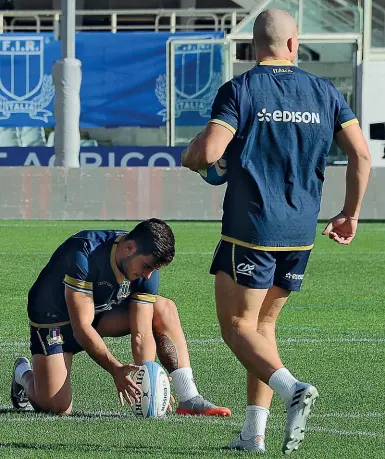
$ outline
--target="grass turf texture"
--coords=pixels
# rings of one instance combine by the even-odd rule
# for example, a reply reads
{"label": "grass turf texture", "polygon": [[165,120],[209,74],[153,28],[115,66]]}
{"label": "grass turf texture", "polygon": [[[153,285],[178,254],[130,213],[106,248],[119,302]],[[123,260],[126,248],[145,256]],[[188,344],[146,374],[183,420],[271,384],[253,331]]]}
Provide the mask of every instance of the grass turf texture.
{"label": "grass turf texture", "polygon": [[[214,402],[231,408],[234,417],[227,419],[189,418],[171,415],[162,420],[140,420],[133,417],[129,408],[120,409],[112,378],[83,353],[75,357],[73,367],[74,415],[69,417],[15,413],[11,408],[9,393],[13,360],[20,355],[29,355],[26,301],[28,289],[58,244],[76,231],[86,228],[102,229],[109,228],[129,229],[134,225],[126,222],[0,222],[2,241],[0,252],[0,365],[0,458],[179,458],[201,458],[250,457],[248,453],[227,451],[225,447],[238,433],[243,423],[245,404],[245,371],[221,340],[215,314],[213,295],[213,278],[207,273],[219,233],[219,223],[171,223],[176,235],[177,253],[175,261],[161,272],[161,294],[176,300],[189,346],[194,373],[200,392]],[[278,329],[280,351],[284,362],[300,379],[314,383],[320,394],[304,443],[295,457],[299,459],[326,459],[385,458],[383,355],[385,350],[384,321],[385,228],[383,224],[361,223],[354,243],[349,247],[340,246],[319,235],[322,227],[318,228],[317,240],[306,274],[302,292],[292,295],[279,320]],[[282,402],[275,397],[268,426],[266,458],[282,457],[280,451],[285,416]],[[124,362],[131,361],[128,338],[108,339],[112,352]]]}

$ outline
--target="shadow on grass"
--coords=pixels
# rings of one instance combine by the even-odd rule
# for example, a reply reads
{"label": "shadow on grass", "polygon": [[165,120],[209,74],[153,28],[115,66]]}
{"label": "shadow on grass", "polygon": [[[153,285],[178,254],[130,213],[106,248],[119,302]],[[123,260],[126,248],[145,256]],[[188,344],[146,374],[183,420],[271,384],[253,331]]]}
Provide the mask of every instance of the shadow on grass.
{"label": "shadow on grass", "polygon": [[19,411],[12,408],[4,408],[0,409],[0,415],[3,414],[14,414],[19,412]]}

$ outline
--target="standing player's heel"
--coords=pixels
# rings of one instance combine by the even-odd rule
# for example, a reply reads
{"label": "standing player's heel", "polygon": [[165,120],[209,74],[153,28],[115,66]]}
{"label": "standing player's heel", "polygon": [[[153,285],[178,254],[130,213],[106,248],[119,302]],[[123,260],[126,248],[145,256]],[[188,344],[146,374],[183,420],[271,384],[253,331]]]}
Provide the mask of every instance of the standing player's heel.
{"label": "standing player's heel", "polygon": [[315,401],[319,394],[316,388],[312,385],[300,382],[297,381],[293,397],[288,405],[284,439],[282,447],[282,452],[287,455],[289,455],[298,449],[304,437],[307,419],[314,405]]}
{"label": "standing player's heel", "polygon": [[229,449],[241,450],[246,451],[251,451],[259,453],[264,453],[266,449],[265,448],[264,436],[257,436],[247,440],[242,439],[240,434],[236,439],[229,444]]}
{"label": "standing player's heel", "polygon": [[17,383],[15,379],[15,372],[17,367],[21,364],[26,364],[30,366],[28,359],[24,357],[19,357],[14,363],[12,380],[11,389],[11,398],[12,404],[15,409],[26,411],[32,411],[33,408],[29,401],[25,390],[23,386]]}

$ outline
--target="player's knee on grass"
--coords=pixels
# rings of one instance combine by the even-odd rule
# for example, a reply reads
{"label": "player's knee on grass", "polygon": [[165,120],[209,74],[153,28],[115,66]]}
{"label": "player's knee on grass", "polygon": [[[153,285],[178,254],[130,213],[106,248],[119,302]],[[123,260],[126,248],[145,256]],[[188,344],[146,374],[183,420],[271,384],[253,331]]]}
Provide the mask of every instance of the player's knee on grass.
{"label": "player's knee on grass", "polygon": [[47,413],[61,415],[70,415],[72,412],[72,397],[69,401],[68,398],[60,398],[56,396],[52,399],[46,399],[39,397],[39,399],[33,401],[32,404],[36,412]]}
{"label": "player's knee on grass", "polygon": [[[50,355],[34,354],[32,359],[33,373],[33,381],[29,381],[27,388],[27,394],[36,411],[48,413],[66,415],[71,414],[72,408],[72,392],[70,378],[73,354],[64,352],[58,352]],[[56,344],[51,347],[59,346]]]}
{"label": "player's knee on grass", "polygon": [[167,329],[171,328],[175,328],[175,326],[180,326],[180,321],[176,305],[172,300],[158,296],[154,305],[153,328],[154,333],[163,333]]}

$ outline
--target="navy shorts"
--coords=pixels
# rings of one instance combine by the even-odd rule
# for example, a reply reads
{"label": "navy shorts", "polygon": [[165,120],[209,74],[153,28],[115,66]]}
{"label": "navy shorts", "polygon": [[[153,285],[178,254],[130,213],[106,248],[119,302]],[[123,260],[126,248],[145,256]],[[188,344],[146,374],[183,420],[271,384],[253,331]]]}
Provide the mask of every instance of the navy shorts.
{"label": "navy shorts", "polygon": [[[38,354],[47,356],[66,352],[75,354],[84,350],[76,340],[73,334],[73,330],[71,324],[58,327],[53,326],[52,328],[40,328],[30,325],[30,350],[32,355],[36,355]],[[102,314],[98,314],[95,318],[92,325],[95,329],[101,318]]]}
{"label": "navy shorts", "polygon": [[311,250],[299,251],[267,251],[252,249],[221,240],[218,245],[214,254],[213,261],[211,266],[210,273],[215,275],[218,271],[222,271],[231,276],[234,281],[243,286],[255,289],[266,289],[275,286],[292,291],[299,291],[304,277],[304,273],[307,265]]}

